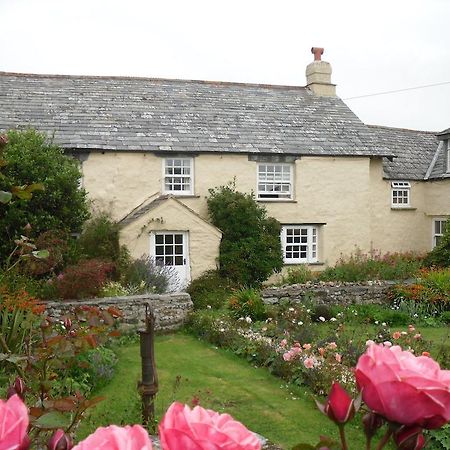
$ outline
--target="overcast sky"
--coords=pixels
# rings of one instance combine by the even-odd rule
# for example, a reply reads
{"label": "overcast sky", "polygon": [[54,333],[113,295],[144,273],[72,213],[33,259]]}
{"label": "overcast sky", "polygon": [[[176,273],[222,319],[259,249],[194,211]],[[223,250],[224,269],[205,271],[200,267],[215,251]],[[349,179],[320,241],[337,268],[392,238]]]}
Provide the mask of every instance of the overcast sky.
{"label": "overcast sky", "polygon": [[447,82],[442,85],[392,94],[346,100],[348,104],[365,123],[437,131],[450,127],[450,0],[272,0],[229,0],[225,1],[179,0],[0,0],[0,71],[36,73],[101,75],[118,75],[299,85],[305,85],[305,67],[313,58],[310,52],[312,46],[326,47],[323,59],[331,62],[338,95],[343,99],[387,91]]}

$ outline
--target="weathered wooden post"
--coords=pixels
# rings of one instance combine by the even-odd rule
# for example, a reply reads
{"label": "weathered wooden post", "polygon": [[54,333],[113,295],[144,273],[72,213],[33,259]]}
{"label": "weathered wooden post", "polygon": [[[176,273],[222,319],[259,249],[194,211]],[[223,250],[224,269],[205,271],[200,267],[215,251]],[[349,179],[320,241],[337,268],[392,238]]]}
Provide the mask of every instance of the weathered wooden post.
{"label": "weathered wooden post", "polygon": [[142,421],[143,425],[148,427],[151,433],[155,433],[155,411],[154,407],[155,397],[158,390],[158,381],[155,361],[154,344],[154,334],[155,316],[148,303],[145,306],[145,329],[139,331],[140,337],[140,349],[142,368],[142,379],[138,384],[138,389],[142,398]]}

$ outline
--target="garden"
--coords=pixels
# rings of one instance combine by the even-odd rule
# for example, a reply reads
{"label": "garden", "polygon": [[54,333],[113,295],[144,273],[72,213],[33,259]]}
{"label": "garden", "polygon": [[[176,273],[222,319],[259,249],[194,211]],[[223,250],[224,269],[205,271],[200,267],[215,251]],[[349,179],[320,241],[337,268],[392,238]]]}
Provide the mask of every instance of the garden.
{"label": "garden", "polygon": [[167,292],[172,272],[148,259],[133,260],[119,241],[120,228],[104,211],[91,215],[85,192],[78,186],[80,171],[75,161],[68,158],[43,136],[31,130],[0,136],[0,225],[4,231],[0,249],[0,399],[0,449],[46,448],[51,449],[151,449],[236,449],[282,448],[287,449],[450,449],[450,440],[450,272],[450,224],[437,247],[429,255],[369,253],[356,250],[319,274],[301,266],[284,273],[280,285],[396,280],[385,302],[346,305],[320,302],[311,294],[300,301],[284,299],[274,306],[263,302],[262,283],[282,266],[279,223],[268,216],[251,195],[237,192],[233,183],[211,190],[207,201],[212,223],[223,231],[220,253],[220,270],[207,272],[188,286],[194,307],[182,331],[156,336],[155,347],[159,389],[155,402],[156,419],[142,428],[141,401],[137,387],[141,374],[139,338],[135,330],[123,331],[121,309],[80,305],[62,316],[54,317],[45,310],[45,301]]}

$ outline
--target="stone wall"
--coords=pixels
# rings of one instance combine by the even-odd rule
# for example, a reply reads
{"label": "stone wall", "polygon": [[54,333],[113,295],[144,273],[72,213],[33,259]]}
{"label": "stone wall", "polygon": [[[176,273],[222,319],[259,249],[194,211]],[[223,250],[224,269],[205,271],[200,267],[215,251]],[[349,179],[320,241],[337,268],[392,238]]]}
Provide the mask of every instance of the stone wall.
{"label": "stone wall", "polygon": [[57,316],[62,315],[73,307],[85,305],[106,308],[112,306],[120,310],[123,314],[123,322],[130,326],[143,327],[145,316],[145,304],[149,303],[153,310],[155,315],[155,328],[159,331],[168,331],[180,328],[186,319],[187,315],[193,306],[190,296],[186,293],[177,293],[160,295],[156,294],[116,297],[99,298],[83,300],[63,300],[46,302],[47,310],[51,315]]}
{"label": "stone wall", "polygon": [[285,299],[299,303],[310,300],[318,304],[341,305],[345,306],[355,304],[382,304],[388,302],[388,291],[398,282],[390,281],[368,281],[366,282],[353,283],[345,282],[310,282],[303,284],[297,284],[279,287],[270,287],[263,290],[262,295],[264,302],[268,304],[276,304]]}

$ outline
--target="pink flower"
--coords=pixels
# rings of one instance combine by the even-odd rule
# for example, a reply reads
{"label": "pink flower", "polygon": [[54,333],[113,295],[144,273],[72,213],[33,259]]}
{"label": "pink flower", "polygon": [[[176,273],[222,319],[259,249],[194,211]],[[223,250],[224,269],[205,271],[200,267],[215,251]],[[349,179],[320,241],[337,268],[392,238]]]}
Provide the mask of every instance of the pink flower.
{"label": "pink flower", "polygon": [[340,354],[336,353],[335,356],[336,361],[339,363],[341,363],[342,359],[342,356]]}
{"label": "pink flower", "polygon": [[294,354],[290,351],[283,353],[283,357],[284,361],[289,361],[293,358]]}
{"label": "pink flower", "polygon": [[120,427],[115,425],[111,425],[107,427],[100,427],[92,434],[73,448],[73,450],[152,450],[152,444],[146,430],[139,425]]}
{"label": "pink flower", "polygon": [[337,348],[337,344],[334,342],[330,342],[327,347],[332,350],[335,350]]}
{"label": "pink flower", "polygon": [[295,355],[301,353],[302,353],[302,351],[301,347],[293,346],[295,347],[292,347],[290,351]]}
{"label": "pink flower", "polygon": [[409,332],[413,332],[415,331],[415,327],[412,325],[408,325],[408,330]]}
{"label": "pink flower", "polygon": [[188,406],[174,401],[167,411],[159,426],[159,431],[162,448],[164,450],[218,450],[222,449],[233,450],[261,450],[261,443],[255,434],[251,432],[240,423],[227,414],[220,414],[211,410],[207,410],[197,406],[191,410]]}
{"label": "pink flower", "polygon": [[386,347],[391,347],[392,345],[393,344],[389,341],[385,341],[384,343],[383,341],[383,345]]}
{"label": "pink flower", "polygon": [[280,343],[280,347],[284,348],[287,344],[287,340],[286,339],[282,339]]}
{"label": "pink flower", "polygon": [[355,374],[358,388],[362,391],[363,399],[370,409],[390,421],[409,426],[417,426],[430,429],[439,428],[450,420],[450,370],[440,370],[439,365],[432,358],[423,356],[416,357],[410,351],[402,351],[400,346],[386,347],[379,345],[371,345],[360,358],[356,367]]}
{"label": "pink flower", "polygon": [[29,444],[29,439],[27,435],[27,429],[29,421],[27,408],[18,395],[15,394],[6,401],[6,402],[0,399],[0,450],[16,450],[27,449]]}
{"label": "pink flower", "polygon": [[422,334],[418,333],[414,335],[414,339],[418,340],[421,339],[421,335]]}
{"label": "pink flower", "polygon": [[367,340],[365,344],[367,346],[369,346],[374,344],[376,343],[372,340]]}
{"label": "pink flower", "polygon": [[314,359],[310,357],[307,357],[303,362],[305,367],[309,369],[315,368],[314,367]]}
{"label": "pink flower", "polygon": [[357,406],[354,401],[342,387],[337,382],[333,382],[331,390],[326,403],[323,405],[316,401],[317,405],[321,411],[337,424],[344,424],[353,418],[360,405],[360,399]]}
{"label": "pink flower", "polygon": [[310,350],[312,347],[312,345],[308,343],[305,343],[303,346],[304,349],[306,350]]}
{"label": "pink flower", "polygon": [[399,331],[395,331],[397,332],[394,332],[392,337],[393,337],[394,340],[397,340],[401,337],[401,333]]}
{"label": "pink flower", "polygon": [[69,450],[73,448],[73,443],[70,437],[64,433],[63,429],[59,429],[53,433],[47,444],[47,450]]}
{"label": "pink flower", "polygon": [[424,448],[425,444],[425,439],[422,433],[422,429],[419,427],[403,427],[398,430],[394,433],[394,440],[399,450],[420,450]]}

